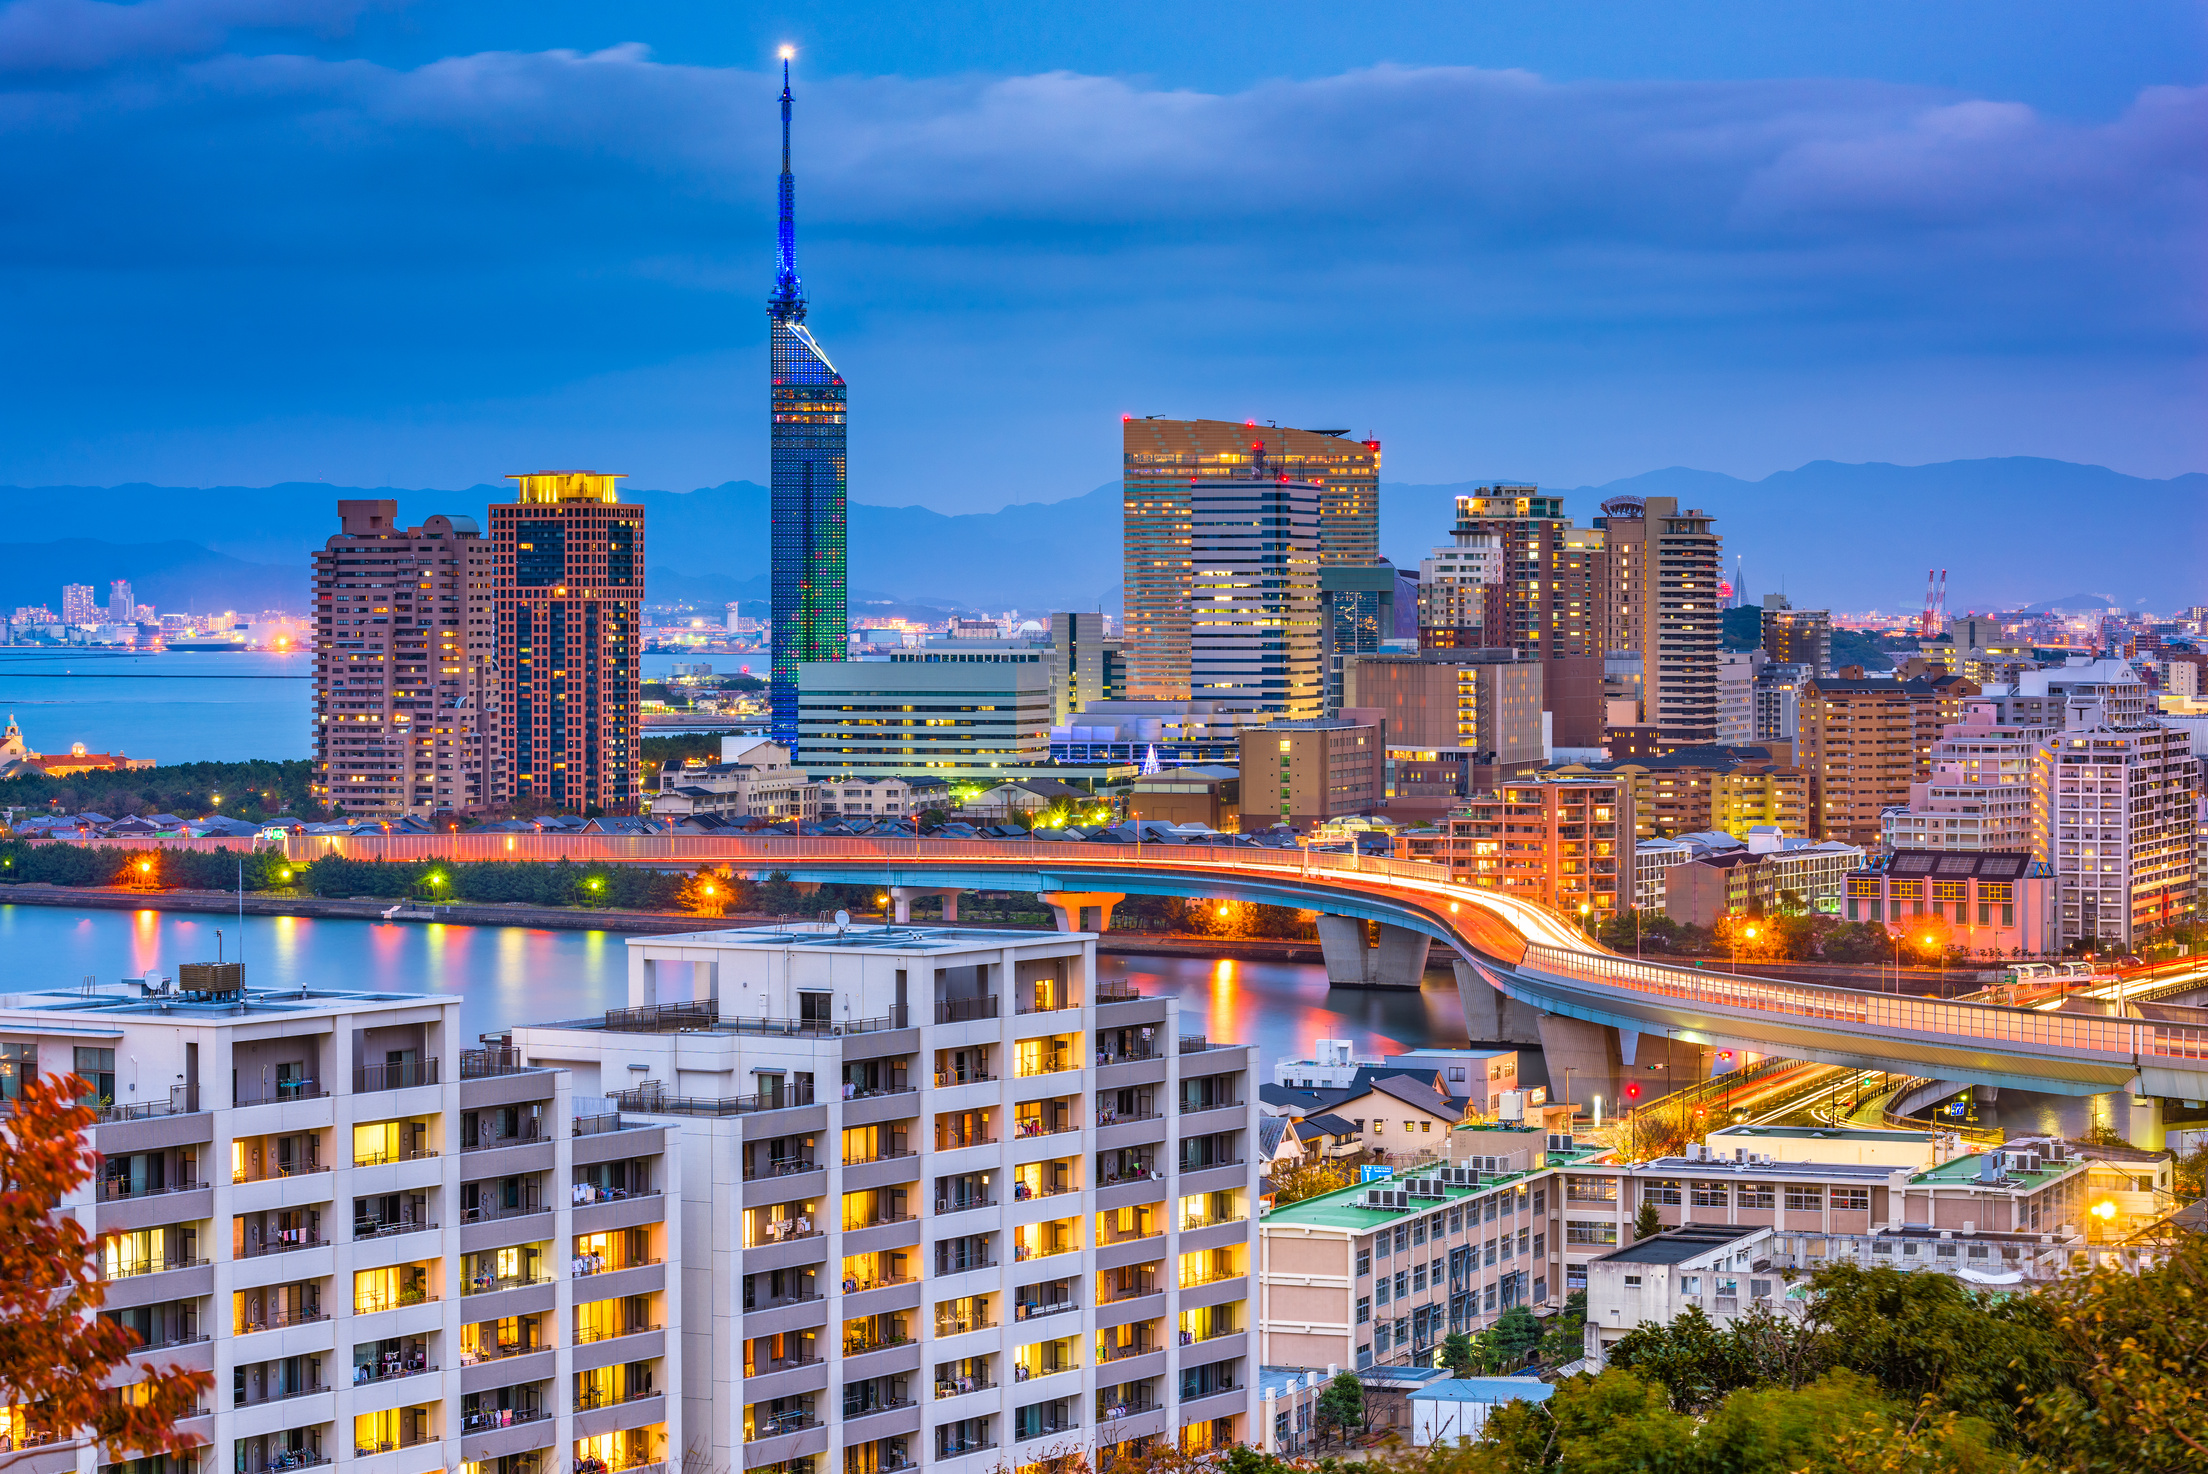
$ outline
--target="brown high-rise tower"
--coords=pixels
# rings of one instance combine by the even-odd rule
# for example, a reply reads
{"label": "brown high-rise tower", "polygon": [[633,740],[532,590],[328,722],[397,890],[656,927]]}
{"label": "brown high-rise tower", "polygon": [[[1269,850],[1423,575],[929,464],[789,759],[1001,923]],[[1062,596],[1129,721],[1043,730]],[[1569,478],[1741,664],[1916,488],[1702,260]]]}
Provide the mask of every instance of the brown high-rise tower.
{"label": "brown high-rise tower", "polygon": [[511,796],[577,812],[634,813],[638,803],[641,757],[639,719],[639,620],[644,581],[644,509],[618,502],[613,474],[550,471],[517,475],[517,501],[490,507],[497,573],[496,606],[502,698],[497,744]]}

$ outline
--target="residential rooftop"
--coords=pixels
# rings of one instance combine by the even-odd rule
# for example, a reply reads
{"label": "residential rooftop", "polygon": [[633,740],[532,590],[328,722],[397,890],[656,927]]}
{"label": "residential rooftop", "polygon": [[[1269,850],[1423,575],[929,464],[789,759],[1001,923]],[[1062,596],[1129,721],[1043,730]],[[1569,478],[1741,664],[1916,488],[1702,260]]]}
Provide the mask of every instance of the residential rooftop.
{"label": "residential rooftop", "polygon": [[1672,1265],[1682,1263],[1704,1253],[1758,1233],[1769,1231],[1767,1226],[1690,1225],[1660,1233],[1602,1256],[1600,1263],[1617,1263]]}
{"label": "residential rooftop", "polygon": [[1852,1127],[1818,1127],[1755,1125],[1733,1125],[1710,1131],[1709,1137],[1813,1139],[1919,1144],[1934,1140],[1942,1133],[1935,1131],[1907,1131]]}

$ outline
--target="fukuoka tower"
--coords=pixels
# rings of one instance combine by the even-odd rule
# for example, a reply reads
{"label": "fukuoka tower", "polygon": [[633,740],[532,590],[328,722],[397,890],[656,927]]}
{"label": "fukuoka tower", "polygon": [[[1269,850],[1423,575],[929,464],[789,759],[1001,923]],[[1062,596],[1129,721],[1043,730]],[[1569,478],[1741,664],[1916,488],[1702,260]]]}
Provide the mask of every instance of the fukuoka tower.
{"label": "fukuoka tower", "polygon": [[789,54],[785,49],[781,99],[782,144],[776,281],[768,305],[771,330],[771,613],[770,735],[798,750],[799,667],[802,662],[844,659],[848,647],[847,605],[846,498],[847,388],[844,380],[805,325],[807,305],[795,263],[794,192],[790,145],[792,97],[789,85]]}

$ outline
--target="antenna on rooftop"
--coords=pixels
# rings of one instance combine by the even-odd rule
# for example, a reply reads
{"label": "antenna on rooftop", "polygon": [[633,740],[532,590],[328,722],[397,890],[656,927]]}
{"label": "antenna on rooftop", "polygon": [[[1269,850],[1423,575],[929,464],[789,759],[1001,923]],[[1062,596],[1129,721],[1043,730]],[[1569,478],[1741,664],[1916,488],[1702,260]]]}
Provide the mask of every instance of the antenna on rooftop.
{"label": "antenna on rooftop", "polygon": [[848,910],[839,909],[834,914],[833,919],[839,937],[845,934],[849,927],[851,920]]}

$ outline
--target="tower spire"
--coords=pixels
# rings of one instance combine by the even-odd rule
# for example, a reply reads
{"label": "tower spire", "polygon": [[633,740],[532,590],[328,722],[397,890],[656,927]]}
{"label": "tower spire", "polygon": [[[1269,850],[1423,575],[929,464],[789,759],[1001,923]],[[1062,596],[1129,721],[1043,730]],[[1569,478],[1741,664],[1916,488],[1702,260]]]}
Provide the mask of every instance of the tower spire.
{"label": "tower spire", "polygon": [[794,185],[790,148],[792,101],[789,76],[789,65],[792,49],[784,46],[782,53],[784,84],[780,98],[782,134],[782,165],[779,180],[779,209],[776,280],[769,304],[770,316],[778,321],[801,321],[805,314],[805,304],[795,262],[794,231]]}

